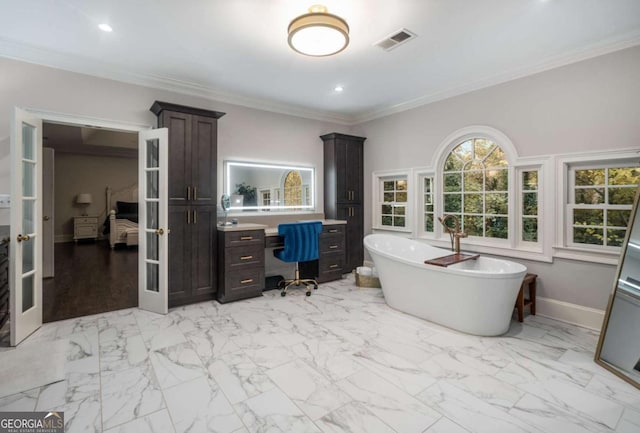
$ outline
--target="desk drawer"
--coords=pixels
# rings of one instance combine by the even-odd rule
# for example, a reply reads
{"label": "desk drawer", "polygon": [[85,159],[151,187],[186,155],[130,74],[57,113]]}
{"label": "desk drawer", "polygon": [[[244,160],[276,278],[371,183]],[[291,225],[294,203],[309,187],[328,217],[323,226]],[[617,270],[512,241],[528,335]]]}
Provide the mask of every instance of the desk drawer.
{"label": "desk drawer", "polygon": [[344,236],[321,236],[319,244],[319,250],[320,254],[333,253],[343,253],[345,249],[345,243]]}
{"label": "desk drawer", "polygon": [[339,272],[341,273],[344,266],[344,257],[341,255],[331,256],[327,255],[320,258],[318,265],[318,268],[320,275],[327,272]]}
{"label": "desk drawer", "polygon": [[258,245],[262,248],[264,248],[264,230],[252,230],[250,231],[227,232],[224,234],[225,242],[225,247],[231,247],[253,245]]}
{"label": "desk drawer", "polygon": [[97,227],[92,225],[80,225],[76,227],[76,237],[93,237],[97,236]]}
{"label": "desk drawer", "polygon": [[265,254],[263,245],[248,245],[244,246],[239,246],[225,249],[225,268],[230,271],[239,267],[264,266],[264,258]]}
{"label": "desk drawer", "polygon": [[345,232],[345,224],[334,224],[330,225],[324,225],[323,228],[322,233],[325,234],[344,234]]}
{"label": "desk drawer", "polygon": [[218,300],[223,303],[225,302],[257,296],[260,296],[265,285],[264,268],[256,267],[258,268],[237,269],[232,273],[225,276],[225,288],[224,293],[219,293]]}
{"label": "desk drawer", "polygon": [[76,217],[75,219],[75,223],[78,224],[86,224],[93,225],[98,223],[98,219],[95,217]]}

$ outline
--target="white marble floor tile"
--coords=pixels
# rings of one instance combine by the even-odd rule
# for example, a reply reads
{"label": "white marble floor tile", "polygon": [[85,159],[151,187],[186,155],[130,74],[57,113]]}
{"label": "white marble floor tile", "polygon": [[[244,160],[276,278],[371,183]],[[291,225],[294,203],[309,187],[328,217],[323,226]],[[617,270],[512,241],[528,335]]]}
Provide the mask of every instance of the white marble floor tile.
{"label": "white marble floor tile", "polygon": [[357,402],[352,402],[328,414],[316,421],[316,425],[325,433],[397,433],[392,428],[387,425],[365,408],[364,404]]}
{"label": "white marble floor tile", "polygon": [[244,352],[251,358],[253,362],[259,366],[267,368],[274,368],[295,359],[295,356],[289,347],[261,347],[256,349],[250,348],[245,349]]}
{"label": "white marble floor tile", "polygon": [[122,424],[106,431],[103,433],[175,433],[172,421],[166,408],[161,410],[141,417],[127,423]]}
{"label": "white marble floor tile", "polygon": [[236,411],[247,428],[252,433],[287,433],[291,432],[302,433],[318,433],[320,431],[310,419],[302,413],[298,407],[279,389],[275,388],[271,390],[251,398],[234,406]]}
{"label": "white marble floor tile", "polygon": [[442,380],[417,396],[422,402],[438,411],[451,420],[473,433],[545,433],[533,427],[514,416],[450,384],[446,380]]}
{"label": "white marble floor tile", "polygon": [[458,379],[450,379],[446,382],[451,384],[484,401],[494,406],[507,409],[511,408],[525,393],[517,387],[501,381],[493,376],[483,375],[472,375]]}
{"label": "white marble floor tile", "polygon": [[344,378],[364,368],[362,364],[358,363],[352,352],[348,350],[349,345],[337,339],[333,340],[307,339],[304,342],[291,347],[292,351],[297,358],[305,360],[326,377],[332,381],[336,381]]}
{"label": "white marble floor tile", "polygon": [[360,402],[379,418],[396,431],[405,433],[422,432],[440,418],[441,414],[423,404],[386,380],[367,370],[364,370],[338,382],[339,386],[355,400]]}
{"label": "white marble floor tile", "polygon": [[232,353],[223,355],[218,359],[212,362],[207,366],[209,377],[216,381],[232,404],[238,403],[272,389],[276,387],[266,374],[266,368],[258,366],[242,351]]}
{"label": "white marble floor tile", "polygon": [[70,361],[68,360],[65,366],[65,380],[42,387],[35,410],[51,410],[55,408],[72,402],[76,402],[99,397],[100,389],[99,360],[99,356],[92,356]]}
{"label": "white marble floor tile", "polygon": [[640,432],[640,410],[634,410],[627,408],[624,413],[616,429],[616,433],[635,433]]}
{"label": "white marble floor tile", "polygon": [[594,375],[592,379],[585,388],[587,391],[630,408],[640,410],[640,390],[609,372],[604,370],[599,374]]}
{"label": "white marble floor tile", "polygon": [[312,368],[305,362],[301,360],[296,360],[267,371],[268,376],[306,415],[315,420],[349,402],[351,398],[338,387]]}
{"label": "white marble floor tile", "polygon": [[573,415],[554,404],[533,395],[527,394],[509,411],[509,414],[538,429],[543,432],[582,433],[603,433],[612,431],[604,426],[593,423],[581,416]]}
{"label": "white marble floor tile", "polygon": [[353,356],[358,362],[371,371],[379,375],[411,395],[417,394],[436,382],[436,379],[431,375],[425,372],[414,364],[401,357],[381,349],[374,346],[356,352]]}
{"label": "white marble floor tile", "polygon": [[98,315],[92,315],[78,318],[69,319],[52,323],[56,329],[55,338],[65,338],[75,334],[84,333],[98,333]]}
{"label": "white marble floor tile", "polygon": [[64,411],[65,433],[88,433],[90,432],[99,433],[103,431],[101,423],[101,406],[99,396],[95,396],[78,401],[68,403],[59,407],[47,409],[53,411]]}
{"label": "white marble floor tile", "polygon": [[110,372],[102,375],[102,410],[103,428],[108,429],[165,408],[162,394],[156,380],[151,365],[115,372]]}
{"label": "white marble floor tile", "polygon": [[117,371],[143,365],[148,361],[148,350],[141,335],[139,334],[121,339],[109,340],[100,344],[100,370],[104,372],[107,371]]}
{"label": "white marble floor tile", "polygon": [[165,329],[143,331],[141,334],[149,351],[154,351],[179,344],[187,342],[187,340],[182,332],[176,326]]}
{"label": "white marble floor tile", "polygon": [[232,341],[232,337],[215,329],[213,326],[208,329],[199,329],[193,330],[184,334],[186,338],[190,343],[204,363],[208,363],[213,361],[225,354],[236,352],[241,349]]}
{"label": "white marble floor tile", "polygon": [[13,411],[34,411],[35,409],[38,398],[41,388],[36,388],[31,390],[0,398],[0,412]]}
{"label": "white marble floor tile", "polygon": [[141,333],[134,314],[134,310],[130,309],[107,313],[99,317],[97,321],[99,332],[99,336],[100,342],[104,342],[116,339],[120,339]]}
{"label": "white marble floor tile", "polygon": [[452,421],[446,417],[442,417],[442,418],[424,432],[427,433],[469,433],[469,430],[466,429]]}
{"label": "white marble floor tile", "polygon": [[227,433],[232,433],[244,427],[240,419],[218,386],[206,377],[202,377],[164,390],[163,392],[177,433],[202,433],[206,432]]}
{"label": "white marble floor tile", "polygon": [[99,341],[97,328],[95,330],[70,334],[65,337],[69,342],[69,346],[66,354],[68,361],[73,361],[88,357],[99,355]]}
{"label": "white marble floor tile", "polygon": [[164,348],[151,352],[149,356],[152,365],[158,382],[161,388],[168,388],[197,378],[206,376],[206,371],[202,362],[195,351],[188,342],[187,342]]}
{"label": "white marble floor tile", "polygon": [[552,379],[540,382],[524,384],[519,385],[520,388],[530,394],[538,397],[567,412],[576,414],[576,416],[592,421],[597,424],[603,425],[614,430],[624,410],[623,406],[615,402],[588,391],[581,387],[559,380]]}

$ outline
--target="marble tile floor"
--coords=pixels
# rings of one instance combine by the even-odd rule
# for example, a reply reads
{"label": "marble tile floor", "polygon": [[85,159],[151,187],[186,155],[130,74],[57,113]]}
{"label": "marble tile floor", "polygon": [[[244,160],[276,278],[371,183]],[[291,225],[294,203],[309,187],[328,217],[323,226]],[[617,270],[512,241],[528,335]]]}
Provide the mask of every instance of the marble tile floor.
{"label": "marble tile floor", "polygon": [[64,410],[68,432],[187,432],[254,433],[258,432],[443,433],[557,433],[640,432],[640,392],[592,362],[598,333],[538,316],[527,316],[523,325],[514,321],[505,337],[484,338],[462,334],[390,309],[386,304],[379,289],[358,289],[351,278],[322,285],[310,298],[295,290],[283,299],[275,290],[260,298],[222,305],[210,302],[173,309],[166,317],[135,309],[130,309],[46,324],[23,344],[36,344],[40,341],[65,338],[69,340],[65,381],[0,399],[0,411]]}

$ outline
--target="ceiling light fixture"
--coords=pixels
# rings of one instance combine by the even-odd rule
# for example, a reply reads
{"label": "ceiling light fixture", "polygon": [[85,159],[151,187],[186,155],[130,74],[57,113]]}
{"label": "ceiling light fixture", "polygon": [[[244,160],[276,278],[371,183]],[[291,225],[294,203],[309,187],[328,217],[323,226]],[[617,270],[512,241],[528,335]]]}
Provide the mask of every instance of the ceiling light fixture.
{"label": "ceiling light fixture", "polygon": [[344,91],[344,87],[339,85],[334,88],[334,91],[339,93]]}
{"label": "ceiling light fixture", "polygon": [[105,32],[112,32],[113,30],[111,26],[109,24],[105,23],[102,23],[98,25],[99,29]]}
{"label": "ceiling light fixture", "polygon": [[345,20],[335,15],[329,14],[326,7],[321,5],[314,5],[309,8],[309,13],[299,16],[290,22],[288,29],[288,42],[292,49],[301,54],[318,57],[334,55],[340,52],[346,48],[349,42],[349,26]]}

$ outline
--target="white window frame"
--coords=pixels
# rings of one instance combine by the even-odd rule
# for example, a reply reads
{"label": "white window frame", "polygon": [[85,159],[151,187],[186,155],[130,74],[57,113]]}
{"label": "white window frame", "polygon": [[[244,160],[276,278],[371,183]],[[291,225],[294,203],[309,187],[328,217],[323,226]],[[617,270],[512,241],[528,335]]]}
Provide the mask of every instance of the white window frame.
{"label": "white window frame", "polygon": [[[405,170],[377,171],[372,173],[373,208],[372,215],[372,229],[374,230],[410,233],[413,231],[413,222],[414,196],[412,182],[412,172],[409,168]],[[401,178],[407,181],[407,201],[405,209],[405,227],[398,227],[386,226],[381,224],[381,210],[383,193],[382,182],[392,180],[400,180]]]}
{"label": "white window frame", "polygon": [[[553,209],[552,194],[545,194],[544,191],[553,191],[552,158],[545,156],[533,158],[518,157],[515,147],[508,137],[499,130],[487,126],[477,125],[463,128],[451,134],[442,142],[434,156],[432,166],[414,169],[414,179],[415,189],[413,203],[416,203],[414,215],[414,232],[417,238],[428,240],[432,245],[450,248],[450,238],[438,222],[434,223],[434,233],[424,232],[422,180],[426,177],[434,177],[434,211],[436,218],[443,213],[442,202],[443,198],[442,179],[445,162],[451,151],[462,142],[474,138],[482,138],[493,141],[502,149],[508,162],[509,183],[508,192],[509,237],[505,239],[496,239],[481,237],[464,238],[462,242],[462,248],[477,252],[547,262],[552,262],[553,212],[546,212],[545,209]],[[522,216],[521,201],[522,185],[521,181],[522,171],[538,170],[539,195],[538,200],[538,242],[522,242],[521,222]]]}
{"label": "white window frame", "polygon": [[621,247],[613,247],[571,243],[572,237],[570,233],[573,229],[573,222],[570,217],[569,210],[572,205],[574,189],[571,175],[574,169],[591,168],[617,167],[629,164],[638,165],[638,148],[608,151],[602,151],[583,153],[579,155],[567,154],[556,156],[556,178],[562,179],[561,188],[557,196],[556,209],[556,232],[554,250],[554,257],[616,265],[618,263]]}

